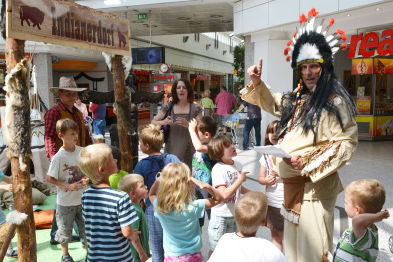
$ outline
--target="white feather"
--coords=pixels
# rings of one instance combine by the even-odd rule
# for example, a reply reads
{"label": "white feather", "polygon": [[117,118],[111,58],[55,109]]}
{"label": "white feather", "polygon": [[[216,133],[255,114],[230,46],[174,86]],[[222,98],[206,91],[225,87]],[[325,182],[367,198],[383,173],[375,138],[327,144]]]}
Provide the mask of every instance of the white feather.
{"label": "white feather", "polygon": [[310,32],[314,30],[314,25],[315,17],[314,17],[310,19],[307,25],[307,32]]}
{"label": "white feather", "polygon": [[316,30],[316,32],[320,34],[322,29],[322,25],[319,25]]}
{"label": "white feather", "polygon": [[332,49],[332,53],[334,54],[341,48],[337,47],[333,47]]}
{"label": "white feather", "polygon": [[292,56],[292,52],[293,54],[292,50],[289,50],[288,53],[289,56]]}
{"label": "white feather", "polygon": [[110,72],[112,69],[111,70],[112,66],[112,60],[114,56],[114,55],[103,52],[102,53],[103,57],[104,55],[105,61],[109,69]]}
{"label": "white feather", "polygon": [[293,41],[293,45],[297,44],[296,43],[296,38],[294,36],[292,40]]}
{"label": "white feather", "polygon": [[332,40],[330,43],[329,41],[329,46],[332,47],[338,42],[338,39],[336,39]]}
{"label": "white feather", "polygon": [[302,45],[299,50],[299,54],[297,58],[296,62],[299,62],[308,59],[319,59],[322,57],[318,49],[315,45],[307,43],[303,45]]}
{"label": "white feather", "polygon": [[333,35],[330,35],[326,37],[326,42],[330,42],[334,37]]}

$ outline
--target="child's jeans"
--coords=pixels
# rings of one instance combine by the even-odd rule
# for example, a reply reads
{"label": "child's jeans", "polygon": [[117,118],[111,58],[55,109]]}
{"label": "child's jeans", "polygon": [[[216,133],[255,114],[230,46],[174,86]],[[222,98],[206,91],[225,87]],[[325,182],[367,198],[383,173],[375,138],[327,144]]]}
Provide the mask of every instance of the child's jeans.
{"label": "child's jeans", "polygon": [[210,251],[214,251],[220,238],[226,233],[238,232],[237,231],[236,221],[234,217],[222,217],[218,216],[212,212],[211,214],[211,218],[209,224],[208,230],[209,242],[209,247]]}
{"label": "child's jeans", "polygon": [[152,204],[148,203],[145,213],[145,214],[147,221],[150,234],[150,247],[152,255],[152,262],[160,262],[164,261],[163,237],[163,230],[161,225],[159,219],[154,216],[154,208]]}

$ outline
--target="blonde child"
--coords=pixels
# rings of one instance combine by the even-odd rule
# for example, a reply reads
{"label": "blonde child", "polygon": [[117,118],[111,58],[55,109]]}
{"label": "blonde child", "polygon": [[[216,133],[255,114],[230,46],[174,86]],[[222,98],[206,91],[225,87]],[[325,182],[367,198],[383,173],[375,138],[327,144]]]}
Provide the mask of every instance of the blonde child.
{"label": "blonde child", "polygon": [[104,143],[104,136],[102,134],[98,134],[94,136],[94,142],[95,144],[100,143]]}
{"label": "blonde child", "polygon": [[147,186],[145,186],[143,176],[136,174],[128,174],[119,181],[118,186],[119,190],[128,193],[132,202],[139,219],[132,224],[132,228],[137,230],[141,232],[136,240],[132,242],[131,249],[135,262],[145,262],[151,257],[149,245],[149,232],[147,222],[144,211],[140,205],[142,199],[146,199],[148,197],[148,193]]}
{"label": "blonde child", "polygon": [[[164,168],[159,179],[154,183],[150,191],[150,200],[153,204],[155,208],[154,215],[160,220],[164,233],[164,247],[165,257],[164,261],[184,261],[203,262],[203,257],[201,253],[202,243],[198,220],[204,215],[205,210],[217,205],[223,198],[220,193],[208,184],[197,180],[190,175],[190,171],[187,165],[183,163],[171,163]],[[207,189],[213,198],[195,200],[195,184],[203,189]]]}
{"label": "blonde child", "polygon": [[219,262],[223,261],[228,262],[236,262],[241,261],[254,262],[258,261],[281,262],[288,262],[282,253],[270,241],[256,237],[257,230],[266,223],[267,203],[267,198],[262,192],[249,192],[239,199],[235,206],[235,218],[239,231],[236,233],[229,233],[224,235],[219,241],[214,253],[209,260],[209,262]]}
{"label": "blonde child", "polygon": [[[284,198],[283,189],[283,181],[278,175],[276,167],[276,158],[271,155],[263,155],[260,160],[261,165],[258,180],[259,183],[266,186],[266,193],[268,201],[267,220],[267,228],[271,229],[272,243],[281,251],[283,251],[284,220],[283,216],[280,213],[280,209]],[[270,145],[277,145],[278,141],[277,129],[279,125],[279,121],[275,120],[270,123],[267,128],[265,135],[265,146]]]}
{"label": "blonde child", "polygon": [[367,261],[372,262],[376,261],[378,254],[378,229],[374,223],[382,221],[390,216],[387,210],[381,211],[384,204],[386,195],[385,190],[381,183],[374,179],[362,179],[364,180],[355,181],[349,184],[345,190],[345,210],[350,219],[352,217],[352,227],[348,228],[342,235],[337,245],[333,261],[337,262],[348,261]]}
{"label": "blonde child", "polygon": [[218,205],[212,208],[212,213],[208,229],[210,256],[214,250],[219,240],[225,233],[236,232],[237,230],[234,214],[235,204],[240,195],[249,192],[249,190],[241,185],[246,179],[246,174],[249,172],[242,172],[242,163],[232,159],[237,155],[236,149],[232,141],[228,136],[221,135],[212,139],[208,148],[208,153],[210,158],[219,162],[212,168],[212,184],[221,194],[224,198],[224,201]]}
{"label": "blonde child", "polygon": [[205,90],[204,93],[204,98],[201,99],[201,105],[203,106],[204,110],[204,116],[208,116],[212,117],[215,113],[215,106],[213,101],[210,97],[211,95],[211,91],[209,90]]}
{"label": "blonde child", "polygon": [[60,243],[63,255],[61,261],[68,262],[73,261],[68,251],[68,243],[72,242],[72,231],[75,220],[79,233],[79,237],[84,240],[85,247],[87,251],[87,245],[85,233],[85,225],[82,213],[82,208],[81,197],[89,180],[80,170],[78,166],[77,160],[82,147],[77,146],[79,130],[77,123],[70,119],[66,118],[57,121],[56,126],[56,131],[63,144],[57,153],[53,157],[49,167],[46,179],[47,182],[57,187],[57,199],[55,209],[55,213],[58,229],[55,236],[55,240]]}
{"label": "blonde child", "polygon": [[82,172],[92,180],[93,185],[83,193],[82,202],[83,215],[85,219],[87,241],[89,249],[87,257],[87,261],[113,261],[134,262],[129,242],[137,239],[131,224],[139,219],[138,218],[128,194],[110,187],[109,177],[113,174],[118,172],[116,160],[113,157],[111,148],[103,143],[91,145],[82,149],[79,154],[78,163]]}
{"label": "blonde child", "polygon": [[[160,152],[164,143],[164,136],[162,131],[158,125],[149,124],[139,128],[140,150],[149,156],[138,162],[134,169],[134,173],[142,175],[144,179],[144,182],[149,191],[152,186],[163,169],[168,164],[174,162],[180,162],[177,156],[170,154]],[[163,237],[163,230],[159,220],[154,215],[154,208],[148,197],[146,200],[146,209],[145,213],[150,233],[150,246],[152,254],[152,262],[161,262],[164,260]]]}

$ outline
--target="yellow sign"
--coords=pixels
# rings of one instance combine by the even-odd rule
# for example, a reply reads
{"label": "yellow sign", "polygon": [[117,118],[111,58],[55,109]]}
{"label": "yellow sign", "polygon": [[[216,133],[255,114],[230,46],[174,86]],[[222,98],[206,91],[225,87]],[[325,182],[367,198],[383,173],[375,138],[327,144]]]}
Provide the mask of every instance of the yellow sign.
{"label": "yellow sign", "polygon": [[73,1],[51,0],[40,0],[38,5],[37,0],[7,0],[7,37],[22,40],[26,40],[49,43],[78,48],[82,48],[101,51],[113,54],[131,56],[130,33],[130,26],[128,20],[117,17],[117,16],[77,4]]}
{"label": "yellow sign", "polygon": [[235,69],[233,73],[236,75],[237,75],[238,71],[236,70]]}

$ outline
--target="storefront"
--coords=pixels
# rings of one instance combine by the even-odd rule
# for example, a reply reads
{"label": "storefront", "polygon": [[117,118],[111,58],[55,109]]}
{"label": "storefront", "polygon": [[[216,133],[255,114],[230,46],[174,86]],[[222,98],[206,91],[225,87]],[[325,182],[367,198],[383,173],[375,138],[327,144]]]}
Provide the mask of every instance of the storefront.
{"label": "storefront", "polygon": [[343,71],[343,84],[356,102],[358,111],[356,118],[358,124],[359,136],[359,140],[393,140],[393,29],[388,29],[377,32],[370,32],[352,36],[349,50],[346,52],[347,56],[351,61],[351,68],[345,68]]}

